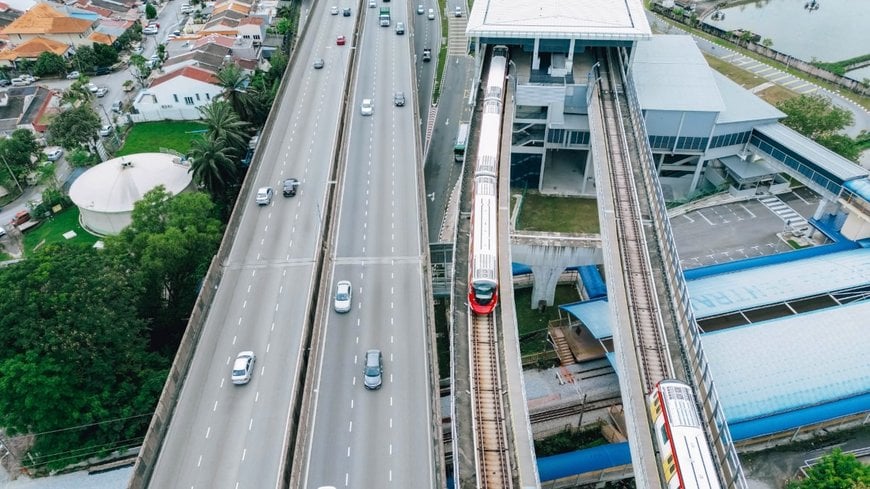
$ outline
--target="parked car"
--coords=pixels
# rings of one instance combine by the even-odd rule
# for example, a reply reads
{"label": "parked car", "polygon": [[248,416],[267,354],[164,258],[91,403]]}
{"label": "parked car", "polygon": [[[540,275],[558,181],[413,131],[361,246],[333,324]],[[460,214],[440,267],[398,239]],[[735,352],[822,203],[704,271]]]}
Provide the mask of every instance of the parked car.
{"label": "parked car", "polygon": [[26,86],[31,84],[32,83],[28,80],[21,77],[11,78],[11,85],[14,86]]}
{"label": "parked car", "polygon": [[144,51],[144,47],[140,45],[131,49],[131,53],[134,54],[142,55]]}
{"label": "parked car", "polygon": [[94,70],[94,75],[97,76],[107,75],[111,73],[112,72],[111,68],[107,67],[96,67]]}
{"label": "parked car", "polygon": [[256,203],[259,205],[270,205],[273,195],[273,189],[270,187],[262,187],[258,189],[256,197]]}
{"label": "parked car", "polygon": [[361,114],[364,116],[371,116],[373,113],[373,103],[371,99],[363,99],[361,105]]}
{"label": "parked car", "polygon": [[314,69],[322,69],[324,66],[325,62],[323,58],[322,58],[317,57],[314,61],[313,65]]}
{"label": "parked car", "polygon": [[155,26],[146,26],[141,32],[145,35],[155,35],[159,32],[159,28]]}
{"label": "parked car", "polygon": [[282,190],[283,196],[288,197],[292,197],[296,195],[298,186],[299,186],[299,181],[295,178],[289,178],[284,180]]}
{"label": "parked car", "polygon": [[4,237],[2,236],[6,235],[6,230],[1,225],[0,228],[0,237]]}
{"label": "parked car", "polygon": [[256,360],[255,354],[251,351],[243,351],[238,354],[233,364],[231,376],[232,383],[236,385],[243,385],[248,383],[251,379],[253,371],[253,367]]}
{"label": "parked car", "polygon": [[8,223],[13,226],[18,226],[30,220],[31,216],[27,210],[21,210],[15,214],[13,219]]}
{"label": "parked car", "polygon": [[106,137],[110,135],[111,134],[113,130],[113,126],[108,124],[102,126],[99,131],[99,135],[102,137]]}
{"label": "parked car", "polygon": [[346,37],[343,35],[338,35],[336,39],[336,44],[340,46],[345,45],[346,43]]}
{"label": "parked car", "polygon": [[100,86],[95,93],[98,98],[102,98],[103,97],[107,94],[109,90],[108,87],[102,86]]}
{"label": "parked car", "polygon": [[394,94],[394,105],[400,107],[404,106],[406,101],[404,93],[401,91],[399,91]]}
{"label": "parked car", "polygon": [[113,112],[120,113],[122,110],[122,101],[116,101],[112,103],[111,109]]}
{"label": "parked car", "polygon": [[9,79],[4,78],[0,78],[0,87],[6,87],[10,85],[11,83]]}
{"label": "parked car", "polygon": [[58,147],[57,148],[47,149],[45,151],[46,156],[49,161],[56,161],[60,159],[63,155],[63,149]]}
{"label": "parked car", "polygon": [[93,82],[89,82],[86,86],[87,89],[92,93],[96,93],[99,89],[99,87],[95,84]]}
{"label": "parked car", "polygon": [[461,17],[462,15],[462,10],[460,6],[456,6],[454,12],[455,17]]}
{"label": "parked car", "polygon": [[148,26],[153,26],[158,28],[159,30],[160,25],[158,21],[155,19],[153,19],[148,21]]}
{"label": "parked car", "polygon": [[74,80],[79,78],[80,77],[80,73],[77,71],[73,71],[69,73],[68,73],[66,77],[66,79],[70,80]]}
{"label": "parked car", "polygon": [[368,5],[369,8],[375,8],[376,6],[376,0],[369,0]]}

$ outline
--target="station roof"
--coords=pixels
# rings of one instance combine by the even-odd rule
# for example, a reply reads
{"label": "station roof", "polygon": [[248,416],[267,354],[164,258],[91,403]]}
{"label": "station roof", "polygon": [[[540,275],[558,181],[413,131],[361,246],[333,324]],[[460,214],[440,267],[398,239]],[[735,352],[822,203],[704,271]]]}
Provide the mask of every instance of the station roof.
{"label": "station roof", "polygon": [[797,261],[764,266],[687,281],[690,301],[697,319],[817,295],[864,285],[870,283],[870,249],[863,248],[802,259]]}
{"label": "station roof", "polygon": [[596,339],[606,338],[612,336],[613,325],[612,324],[608,301],[605,299],[598,299],[589,301],[581,302],[560,306],[560,309],[565,310],[579,319],[590,331]]}
{"label": "station roof", "polygon": [[744,88],[720,73],[710,68],[711,73],[726,107],[719,115],[717,119],[717,124],[754,121],[767,121],[774,122],[785,117],[785,114]]}
{"label": "station roof", "polygon": [[867,333],[867,319],[870,315],[870,300],[715,332],[702,335],[702,345],[726,416],[730,423],[781,413],[860,395],[870,392],[870,337]]}
{"label": "station roof", "polygon": [[636,43],[632,69],[639,101],[644,110],[714,112],[723,112],[726,108],[711,70],[691,36],[673,35],[653,36],[650,40]]}
{"label": "station roof", "polygon": [[753,160],[748,158],[744,159],[736,155],[725,156],[717,159],[742,181],[753,180],[767,176],[777,175],[779,171],[763,159]]}
{"label": "station roof", "polygon": [[853,162],[839,155],[780,123],[771,123],[756,126],[753,130],[765,135],[781,144],[795,153],[805,158],[844,182],[850,180],[869,176],[870,172]]}
{"label": "station roof", "polygon": [[626,41],[646,39],[652,35],[640,0],[479,0],[474,3],[468,19],[466,34],[469,38],[479,37],[498,38],[605,40],[610,41]]}

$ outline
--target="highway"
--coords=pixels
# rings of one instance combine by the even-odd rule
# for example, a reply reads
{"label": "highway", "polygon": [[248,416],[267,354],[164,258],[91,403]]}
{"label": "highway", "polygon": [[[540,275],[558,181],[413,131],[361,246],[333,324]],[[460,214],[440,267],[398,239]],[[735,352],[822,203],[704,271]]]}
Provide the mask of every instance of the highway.
{"label": "highway", "polygon": [[[408,22],[414,14],[401,2],[381,4],[392,8],[392,26],[378,27],[377,8],[366,8],[362,22],[356,80],[352,88],[344,177],[338,183],[339,214],[336,227],[334,264],[329,281],[333,289],[338,280],[350,280],[353,285],[352,309],[343,315],[330,310],[325,315],[322,356],[316,360],[319,374],[315,381],[312,415],[307,421],[310,433],[301,486],[313,489],[323,486],[360,488],[371,487],[423,488],[435,486],[431,411],[431,388],[426,339],[426,307],[420,221],[422,213],[418,201],[418,171],[410,35],[395,35],[396,21]],[[363,387],[363,357],[367,349],[380,349],[383,354],[383,387],[369,391]],[[359,103],[366,97],[374,100],[373,115],[362,116]],[[409,99],[404,107],[394,107],[393,93],[402,90]]]}
{"label": "highway", "polygon": [[[331,16],[325,6],[310,13],[316,16],[297,50],[297,65],[288,71],[289,83],[269,136],[261,142],[262,163],[253,178],[255,187],[272,186],[276,195],[269,206],[256,206],[252,194],[244,206],[244,213],[228,259],[223,265],[224,274],[194,356],[191,367],[149,486],[155,488],[279,488],[289,443],[289,425],[296,387],[301,375],[302,331],[307,328],[316,270],[315,262],[321,241],[322,211],[326,206],[326,194],[337,144],[339,119],[351,52],[348,46],[336,46],[336,34],[351,35],[354,18]],[[238,352],[251,349],[257,356],[251,383],[241,386],[230,383],[230,367]],[[292,176],[302,181],[296,197],[281,197],[281,180]],[[315,58],[324,57],[325,67],[316,71],[311,66]]]}

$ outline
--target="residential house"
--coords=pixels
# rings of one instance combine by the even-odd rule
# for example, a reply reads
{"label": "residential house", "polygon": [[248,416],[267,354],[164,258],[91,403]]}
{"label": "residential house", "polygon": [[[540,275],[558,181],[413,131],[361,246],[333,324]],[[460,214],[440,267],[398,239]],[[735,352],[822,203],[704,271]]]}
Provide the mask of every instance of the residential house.
{"label": "residential house", "polygon": [[240,22],[237,28],[238,32],[238,37],[245,40],[250,39],[253,43],[254,46],[260,46],[265,38],[267,25],[265,21],[262,17],[247,17]]}
{"label": "residential house", "polygon": [[96,41],[90,37],[99,21],[73,17],[45,3],[39,3],[1,30],[0,34],[6,35],[12,45],[19,45],[37,38],[41,38],[77,47],[91,44]]}
{"label": "residential house", "polygon": [[47,127],[47,117],[56,111],[58,100],[53,92],[42,86],[27,86],[25,87],[10,87],[0,90],[0,135],[9,135],[17,129],[26,129],[36,132],[44,132]]}
{"label": "residential house", "polygon": [[71,48],[69,45],[49,39],[41,38],[34,38],[11,48],[0,51],[0,66],[16,68],[18,63],[23,60],[35,61],[43,52],[51,52],[63,57],[67,57],[71,55]]}
{"label": "residential house", "polygon": [[0,2],[0,28],[4,27],[8,25],[23,14],[23,11],[18,10],[5,3]]}
{"label": "residential house", "polygon": [[210,103],[215,97],[219,97],[222,91],[213,72],[195,66],[187,66],[181,69],[176,70],[158,77],[153,80],[148,88],[141,91],[133,102],[134,113],[130,117],[136,122],[164,120],[193,120],[201,118],[199,108]]}

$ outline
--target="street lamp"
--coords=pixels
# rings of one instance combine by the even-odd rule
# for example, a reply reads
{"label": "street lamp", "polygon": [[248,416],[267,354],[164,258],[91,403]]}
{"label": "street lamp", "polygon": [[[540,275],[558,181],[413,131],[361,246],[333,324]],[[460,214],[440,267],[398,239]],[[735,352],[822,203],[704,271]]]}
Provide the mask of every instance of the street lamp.
{"label": "street lamp", "polygon": [[99,106],[106,118],[106,120],[111,129],[111,133],[115,142],[117,147],[119,148],[121,144],[119,139],[114,125],[111,119],[106,111],[104,106],[100,103]]}

